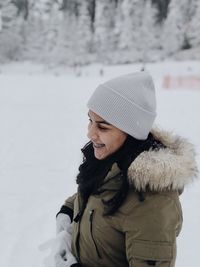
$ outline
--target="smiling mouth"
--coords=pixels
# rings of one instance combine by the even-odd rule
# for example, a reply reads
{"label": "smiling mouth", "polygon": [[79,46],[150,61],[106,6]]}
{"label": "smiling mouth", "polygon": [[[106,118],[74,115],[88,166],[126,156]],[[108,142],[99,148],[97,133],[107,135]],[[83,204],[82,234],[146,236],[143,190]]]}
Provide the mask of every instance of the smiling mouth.
{"label": "smiling mouth", "polygon": [[97,144],[93,143],[93,147],[96,148],[101,148],[105,146],[104,144]]}

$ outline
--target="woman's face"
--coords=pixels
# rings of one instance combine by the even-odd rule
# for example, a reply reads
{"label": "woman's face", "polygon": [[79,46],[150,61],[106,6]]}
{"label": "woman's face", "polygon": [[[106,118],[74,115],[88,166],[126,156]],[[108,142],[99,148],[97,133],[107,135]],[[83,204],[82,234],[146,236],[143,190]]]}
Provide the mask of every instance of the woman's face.
{"label": "woman's face", "polygon": [[89,119],[88,129],[88,133],[87,135],[93,144],[94,152],[95,157],[100,160],[104,159],[118,150],[123,144],[127,136],[127,134],[107,122],[98,115],[90,110],[88,113]]}

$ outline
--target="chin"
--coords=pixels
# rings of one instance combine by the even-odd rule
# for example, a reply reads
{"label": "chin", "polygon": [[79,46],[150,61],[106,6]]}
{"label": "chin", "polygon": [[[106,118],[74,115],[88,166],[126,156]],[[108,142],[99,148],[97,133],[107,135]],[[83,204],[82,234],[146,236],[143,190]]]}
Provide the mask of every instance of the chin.
{"label": "chin", "polygon": [[108,156],[100,155],[95,155],[95,158],[99,160],[103,160]]}

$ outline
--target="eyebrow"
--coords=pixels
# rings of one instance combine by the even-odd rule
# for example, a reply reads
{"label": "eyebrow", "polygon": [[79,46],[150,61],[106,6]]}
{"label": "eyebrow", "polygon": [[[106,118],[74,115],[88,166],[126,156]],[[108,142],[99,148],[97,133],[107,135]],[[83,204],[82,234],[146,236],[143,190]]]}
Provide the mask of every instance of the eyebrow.
{"label": "eyebrow", "polygon": [[[110,123],[104,120],[99,120],[101,121],[95,121],[95,123],[102,123],[108,125],[112,125]],[[89,114],[88,112],[89,119],[90,118],[91,118]]]}
{"label": "eyebrow", "polygon": [[108,125],[112,125],[106,121],[102,120],[104,121],[94,121],[97,123],[102,123]]}

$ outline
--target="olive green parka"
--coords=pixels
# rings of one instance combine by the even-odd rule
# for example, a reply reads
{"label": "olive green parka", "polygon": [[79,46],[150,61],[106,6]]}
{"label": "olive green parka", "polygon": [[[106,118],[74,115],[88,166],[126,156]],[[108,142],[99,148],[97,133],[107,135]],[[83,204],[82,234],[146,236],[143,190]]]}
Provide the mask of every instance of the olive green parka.
{"label": "olive green parka", "polygon": [[[143,152],[133,161],[128,170],[128,176],[130,187],[127,197],[116,213],[111,216],[104,216],[104,205],[101,201],[110,199],[116,192],[119,188],[121,184],[121,172],[116,163],[113,164],[112,168],[106,177],[101,188],[102,193],[97,195],[91,195],[88,200],[87,205],[80,220],[73,221],[72,246],[72,250],[78,261],[85,267],[146,267],[150,266],[171,267],[175,267],[176,251],[176,238],[180,232],[182,224],[182,214],[179,196],[185,185],[191,182],[198,172],[196,165],[193,146],[184,139],[167,132],[155,129],[151,131],[155,138],[163,143],[165,147],[158,150],[151,150]],[[64,206],[72,210],[74,219],[80,211],[81,199],[79,193],[77,193],[66,200]],[[140,199],[138,192],[143,192],[144,199]]]}

